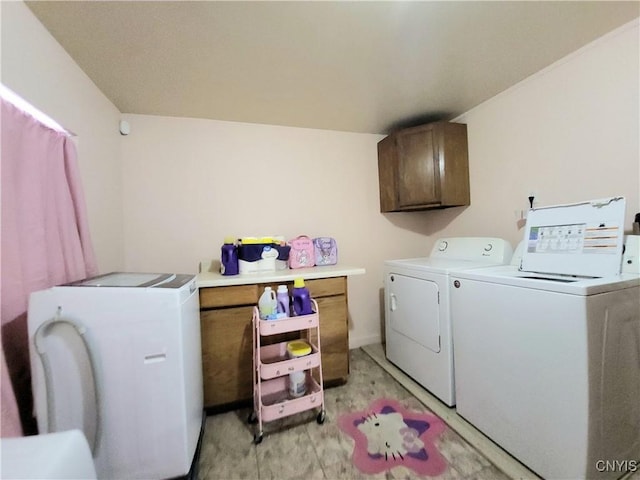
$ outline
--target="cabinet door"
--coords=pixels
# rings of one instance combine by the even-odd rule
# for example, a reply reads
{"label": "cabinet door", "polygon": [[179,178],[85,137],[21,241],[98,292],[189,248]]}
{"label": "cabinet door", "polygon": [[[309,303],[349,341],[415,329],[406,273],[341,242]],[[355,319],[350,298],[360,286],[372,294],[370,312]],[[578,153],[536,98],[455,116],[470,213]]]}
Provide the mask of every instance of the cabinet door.
{"label": "cabinet door", "polygon": [[398,133],[397,144],[399,150],[398,189],[398,206],[402,209],[410,209],[414,207],[440,203],[440,184],[438,162],[435,145],[434,132],[432,128],[417,127]]}
{"label": "cabinet door", "polygon": [[345,294],[317,299],[320,316],[320,333],[322,366],[324,383],[336,380],[346,380],[349,373],[348,317],[347,312],[347,302]]}
{"label": "cabinet door", "polygon": [[201,324],[204,385],[204,405],[208,407],[253,398],[253,380],[252,373],[253,351],[252,320],[253,306],[244,306],[240,307],[201,311]]}

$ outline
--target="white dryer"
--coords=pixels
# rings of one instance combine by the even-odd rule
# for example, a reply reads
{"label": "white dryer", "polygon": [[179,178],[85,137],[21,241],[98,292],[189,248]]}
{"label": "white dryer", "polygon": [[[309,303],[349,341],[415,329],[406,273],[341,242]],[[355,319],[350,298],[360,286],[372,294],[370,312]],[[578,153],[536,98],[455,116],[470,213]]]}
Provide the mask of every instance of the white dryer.
{"label": "white dryer", "polygon": [[[622,258],[624,199],[613,199],[537,209],[528,216],[521,261],[514,265],[453,273],[450,280],[455,349],[457,412],[543,478],[618,478],[628,469],[638,468],[640,456],[640,284],[637,238],[628,239],[626,252]],[[621,274],[621,256],[624,270]]]}
{"label": "white dryer", "polygon": [[386,357],[403,371],[449,406],[455,405],[452,329],[449,310],[449,275],[455,271],[504,264],[510,261],[513,247],[506,241],[498,238],[468,237],[442,238],[436,242],[429,257],[385,261],[384,265]]}

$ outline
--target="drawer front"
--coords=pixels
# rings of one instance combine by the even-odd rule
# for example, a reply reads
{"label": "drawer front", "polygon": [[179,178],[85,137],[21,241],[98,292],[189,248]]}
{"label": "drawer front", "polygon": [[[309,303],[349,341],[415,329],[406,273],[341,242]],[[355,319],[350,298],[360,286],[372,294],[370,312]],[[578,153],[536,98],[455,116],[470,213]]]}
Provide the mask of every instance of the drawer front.
{"label": "drawer front", "polygon": [[[263,291],[265,286],[271,286],[275,291],[278,284],[252,284],[245,285],[218,287],[208,287],[200,288],[200,308],[204,309],[224,307],[244,305],[257,305],[258,300]],[[308,289],[312,298],[317,298],[329,296],[346,294],[347,288],[346,281],[346,277],[334,277],[323,279],[315,279],[305,280],[305,285]],[[289,286],[289,292],[293,292],[293,282],[282,282]]]}
{"label": "drawer front", "polygon": [[236,286],[200,288],[200,309],[245,305],[257,305],[258,299],[258,285],[240,285]]}
{"label": "drawer front", "polygon": [[305,280],[305,285],[308,289],[312,298],[317,298],[335,295],[340,295],[345,294],[347,289],[346,284],[346,277],[335,277],[323,279]]}

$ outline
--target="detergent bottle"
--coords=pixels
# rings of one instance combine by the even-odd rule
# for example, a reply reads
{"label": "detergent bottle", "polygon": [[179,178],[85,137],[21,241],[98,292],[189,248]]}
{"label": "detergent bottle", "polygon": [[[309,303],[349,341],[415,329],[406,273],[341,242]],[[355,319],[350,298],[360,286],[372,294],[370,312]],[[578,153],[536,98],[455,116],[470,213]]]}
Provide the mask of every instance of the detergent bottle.
{"label": "detergent bottle", "polygon": [[310,294],[308,290],[305,286],[303,278],[296,278],[294,281],[294,286],[292,294],[294,315],[307,315],[313,313]]}
{"label": "detergent bottle", "polygon": [[259,299],[258,306],[260,318],[264,320],[273,320],[277,318],[277,305],[276,292],[273,291],[271,287],[265,287],[264,291]]}
{"label": "detergent bottle", "polygon": [[278,285],[277,292],[277,313],[282,314],[286,317],[290,316],[290,299],[287,286],[285,285]]}
{"label": "detergent bottle", "polygon": [[239,266],[238,249],[233,237],[225,237],[223,246],[221,248],[221,274],[226,276],[229,275],[237,275],[239,272]]}

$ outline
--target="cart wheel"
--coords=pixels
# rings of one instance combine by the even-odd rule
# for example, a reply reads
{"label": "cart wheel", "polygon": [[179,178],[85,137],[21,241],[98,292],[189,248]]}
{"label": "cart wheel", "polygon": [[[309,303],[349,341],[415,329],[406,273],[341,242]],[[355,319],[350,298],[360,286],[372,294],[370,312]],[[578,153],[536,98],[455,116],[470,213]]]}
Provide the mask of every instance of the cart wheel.
{"label": "cart wheel", "polygon": [[320,411],[317,417],[317,423],[319,424],[323,424],[325,420],[325,411],[324,409]]}
{"label": "cart wheel", "polygon": [[253,440],[256,445],[261,443],[263,439],[263,433],[259,433],[254,434],[254,440]]}
{"label": "cart wheel", "polygon": [[252,411],[248,417],[247,421],[249,424],[253,424],[257,423],[257,417],[256,413]]}

